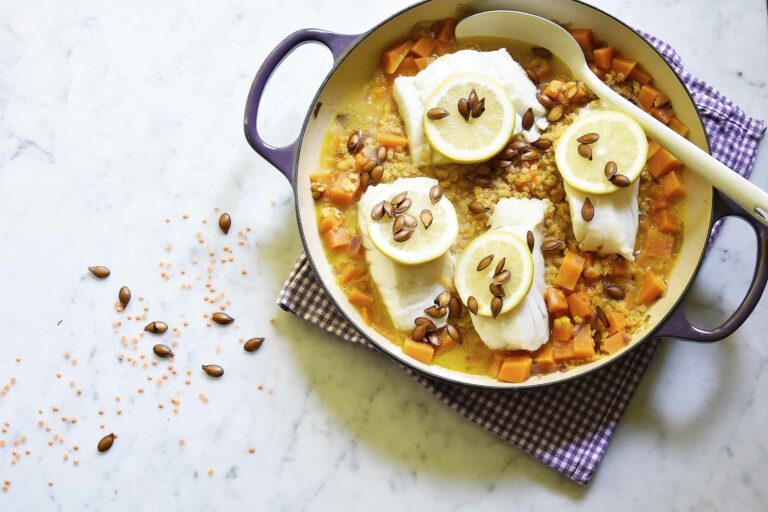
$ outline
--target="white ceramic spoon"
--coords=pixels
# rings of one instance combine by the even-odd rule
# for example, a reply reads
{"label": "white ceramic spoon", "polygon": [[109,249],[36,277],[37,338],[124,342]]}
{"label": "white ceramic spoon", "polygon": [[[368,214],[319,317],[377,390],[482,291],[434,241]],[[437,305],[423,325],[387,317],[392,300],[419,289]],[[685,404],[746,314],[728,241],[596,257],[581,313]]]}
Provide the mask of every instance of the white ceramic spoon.
{"label": "white ceramic spoon", "polygon": [[574,78],[583,81],[596,96],[637,121],[648,135],[677,157],[692,171],[700,175],[747,211],[764,225],[768,227],[768,194],[644,111],[626,100],[604,83],[590,70],[581,48],[576,41],[564,28],[542,17],[515,11],[496,10],[483,12],[468,17],[459,22],[456,28],[456,39],[486,36],[505,37],[548,49],[569,66]]}

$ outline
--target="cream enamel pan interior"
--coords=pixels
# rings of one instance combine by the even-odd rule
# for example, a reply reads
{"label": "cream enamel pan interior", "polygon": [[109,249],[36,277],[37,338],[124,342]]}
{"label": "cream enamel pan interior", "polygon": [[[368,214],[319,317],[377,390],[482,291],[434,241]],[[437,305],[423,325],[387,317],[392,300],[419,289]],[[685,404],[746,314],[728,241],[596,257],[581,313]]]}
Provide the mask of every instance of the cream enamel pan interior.
{"label": "cream enamel pan interior", "polygon": [[[709,236],[713,217],[714,189],[692,172],[685,174],[688,200],[683,244],[678,260],[669,277],[667,293],[649,310],[650,318],[644,327],[635,332],[628,346],[616,354],[573,368],[566,372],[534,377],[520,384],[503,383],[487,377],[469,375],[445,369],[435,365],[425,365],[404,355],[399,347],[367,326],[336,283],[325,255],[315,219],[314,201],[311,195],[309,175],[317,165],[324,133],[340,102],[348,91],[362,86],[377,68],[382,49],[409,36],[412,28],[417,22],[455,16],[468,7],[475,11],[506,9],[524,11],[578,27],[590,27],[598,39],[608,41],[623,55],[637,60],[654,78],[654,84],[671,98],[676,114],[690,129],[689,139],[703,149],[708,150],[708,143],[701,120],[689,95],[674,72],[655,50],[627,26],[597,9],[573,0],[506,0],[485,1],[432,0],[406,9],[360,37],[339,59],[315,98],[322,106],[317,117],[308,114],[302,133],[294,146],[299,156],[294,162],[292,179],[296,195],[296,210],[306,250],[310,260],[325,287],[344,314],[358,330],[393,358],[428,375],[463,384],[502,389],[533,387],[565,381],[592,371],[617,359],[654,334],[679,334],[659,328],[675,308],[695,276]],[[270,158],[259,146],[262,141],[250,134],[249,140],[256,150]],[[246,111],[246,133],[248,137],[248,111]],[[684,316],[676,313],[678,324]],[[695,328],[690,332],[702,332]]]}

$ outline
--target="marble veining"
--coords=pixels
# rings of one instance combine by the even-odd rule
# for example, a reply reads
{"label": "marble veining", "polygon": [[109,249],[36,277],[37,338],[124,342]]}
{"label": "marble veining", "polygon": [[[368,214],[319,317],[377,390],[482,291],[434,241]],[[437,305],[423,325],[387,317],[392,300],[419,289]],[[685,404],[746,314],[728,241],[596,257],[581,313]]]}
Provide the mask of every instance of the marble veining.
{"label": "marble veining", "polygon": [[[757,510],[765,508],[768,453],[767,300],[730,340],[704,347],[666,340],[631,405],[591,486],[583,489],[465,421],[439,403],[383,357],[340,342],[278,309],[273,302],[300,248],[290,187],[282,176],[251,151],[242,137],[241,118],[246,92],[258,64],[285,34],[307,25],[355,34],[408,4],[407,0],[385,2],[306,0],[201,2],[28,2],[9,0],[0,4],[0,326],[3,352],[0,362],[0,481],[10,482],[0,496],[0,510],[317,510],[452,510],[648,510]],[[598,0],[594,3],[675,45],[691,71],[714,84],[758,118],[768,119],[766,4],[761,0],[730,2]],[[737,221],[729,221],[687,301],[690,316],[705,324],[715,324],[737,305],[752,273],[754,245],[749,229]],[[275,77],[262,127],[272,143],[291,141],[330,59],[324,49],[309,45],[289,59]],[[173,367],[150,364],[152,343],[176,343]],[[205,317],[223,303],[237,321],[229,326],[207,326]],[[145,322],[162,318],[179,332],[138,337]],[[768,150],[761,148],[754,181],[768,189]],[[116,292],[125,283],[134,294],[126,312],[115,311]],[[257,336],[268,338],[260,352],[245,354],[237,340]],[[219,381],[205,377],[198,366],[203,363],[221,364],[227,373]],[[95,449],[98,439],[110,431],[119,435],[111,451],[100,456]],[[226,238],[215,226],[220,210],[231,213],[234,225]],[[85,269],[92,264],[108,264],[113,274],[106,280],[95,280]]]}

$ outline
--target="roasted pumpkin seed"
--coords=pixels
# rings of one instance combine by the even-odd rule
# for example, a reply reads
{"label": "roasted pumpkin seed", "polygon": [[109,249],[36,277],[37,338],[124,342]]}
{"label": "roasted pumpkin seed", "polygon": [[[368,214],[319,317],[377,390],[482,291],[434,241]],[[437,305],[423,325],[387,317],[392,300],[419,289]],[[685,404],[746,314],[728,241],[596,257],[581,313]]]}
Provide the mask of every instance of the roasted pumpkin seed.
{"label": "roasted pumpkin seed", "polygon": [[384,146],[379,146],[377,150],[376,164],[377,163],[379,165],[383,164],[386,160],[388,155],[387,154],[387,148]]}
{"label": "roasted pumpkin seed", "polygon": [[485,98],[479,100],[475,106],[471,109],[471,116],[474,118],[478,118],[482,115],[485,110]]}
{"label": "roasted pumpkin seed", "polygon": [[391,203],[396,207],[404,201],[407,197],[408,192],[407,191],[403,191],[394,196],[391,200]]}
{"label": "roasted pumpkin seed", "polygon": [[439,120],[444,118],[449,115],[448,111],[442,108],[432,108],[427,111],[427,117],[432,120]]}
{"label": "roasted pumpkin seed", "polygon": [[468,309],[471,313],[476,315],[478,311],[478,303],[475,297],[473,296],[469,296],[467,300],[467,304],[466,304]]}
{"label": "roasted pumpkin seed", "polygon": [[604,173],[607,179],[609,180],[613,180],[617,173],[617,166],[615,162],[611,161],[610,161],[608,162],[607,162],[604,168]]}
{"label": "roasted pumpkin seed", "polygon": [[212,314],[212,320],[216,323],[220,325],[225,325],[230,324],[234,322],[234,318],[223,312],[217,312]]}
{"label": "roasted pumpkin seed", "polygon": [[228,234],[228,232],[231,226],[231,216],[227,213],[223,213],[219,218],[218,223],[221,230],[224,234]]}
{"label": "roasted pumpkin seed", "polygon": [[405,198],[403,201],[396,205],[395,209],[397,213],[402,213],[408,210],[412,204],[412,200],[409,198]]}
{"label": "roasted pumpkin seed", "polygon": [[91,273],[98,278],[103,279],[109,276],[111,272],[106,266],[92,266],[88,268]]}
{"label": "roasted pumpkin seed", "polygon": [[547,116],[548,122],[555,122],[562,118],[564,111],[562,105],[557,104],[548,112]]}
{"label": "roasted pumpkin seed", "polygon": [[445,290],[439,294],[435,300],[435,304],[439,307],[444,308],[448,306],[452,296],[451,291]]}
{"label": "roasted pumpkin seed", "polygon": [[460,301],[456,296],[452,296],[450,300],[448,305],[449,315],[450,318],[457,318],[461,315],[462,309],[462,305]]}
{"label": "roasted pumpkin seed", "polygon": [[167,358],[175,356],[173,352],[167,345],[161,344],[157,344],[153,346],[153,351],[156,356],[163,358]]}
{"label": "roasted pumpkin seed", "polygon": [[443,307],[439,307],[434,305],[429,307],[424,310],[425,313],[433,318],[440,318],[444,317],[447,313],[447,309]]}
{"label": "roasted pumpkin seed", "polygon": [[168,328],[167,323],[160,321],[153,321],[146,325],[144,329],[147,332],[154,334],[162,334],[166,332]]}
{"label": "roasted pumpkin seed", "polygon": [[604,287],[605,293],[611,298],[615,300],[623,300],[625,297],[625,293],[623,289],[619,286],[615,284],[609,284]]}
{"label": "roasted pumpkin seed", "polygon": [[593,219],[595,211],[590,199],[586,197],[582,206],[581,211],[581,215],[584,221],[589,222]]}
{"label": "roasted pumpkin seed", "polygon": [[442,198],[443,194],[441,187],[438,185],[434,185],[430,190],[429,194],[432,204],[435,204]]}
{"label": "roasted pumpkin seed", "polygon": [[349,153],[354,154],[358,152],[362,147],[362,134],[360,130],[357,130],[350,135],[347,141],[346,145]]}
{"label": "roasted pumpkin seed", "polygon": [[117,437],[113,432],[101,438],[97,445],[97,450],[102,453],[110,450],[114,443],[114,441]]}
{"label": "roasted pumpkin seed", "polygon": [[405,219],[405,226],[409,228],[414,228],[418,226],[418,223],[416,219],[412,216],[408,214],[405,213],[400,216]]}
{"label": "roasted pumpkin seed", "polygon": [[380,165],[376,165],[369,173],[370,183],[375,186],[379,184],[383,178],[384,168]]}
{"label": "roasted pumpkin seed", "polygon": [[584,158],[585,158],[591,161],[592,159],[592,150],[590,146],[586,144],[579,144],[578,149],[578,154]]}
{"label": "roasted pumpkin seed", "polygon": [[622,174],[617,174],[609,181],[616,186],[622,188],[628,187],[631,183],[628,177]]}
{"label": "roasted pumpkin seed", "polygon": [[499,296],[494,296],[491,302],[491,312],[494,319],[498,316],[502,308],[503,304],[503,299]]}
{"label": "roasted pumpkin seed", "polygon": [[483,204],[478,201],[473,201],[469,203],[468,208],[470,212],[474,214],[478,214],[483,213],[487,211],[486,207]]}
{"label": "roasted pumpkin seed", "polygon": [[118,298],[121,305],[124,309],[127,306],[131,298],[131,294],[130,290],[126,285],[120,288],[118,295]]}
{"label": "roasted pumpkin seed", "polygon": [[535,238],[533,232],[529,230],[526,235],[526,240],[528,247],[531,252],[533,252],[534,247],[535,243]]}
{"label": "roasted pumpkin seed", "polygon": [[423,341],[427,333],[427,323],[422,324],[418,325],[412,330],[411,335],[411,339],[415,341]]}
{"label": "roasted pumpkin seed", "polygon": [[457,108],[461,116],[467,121],[469,120],[470,116],[470,110],[468,104],[468,100],[462,97],[458,102]]}
{"label": "roasted pumpkin seed", "polygon": [[371,213],[371,218],[374,220],[380,220],[384,215],[385,214],[384,209],[384,201],[378,203],[372,208]]}
{"label": "roasted pumpkin seed", "polygon": [[536,71],[530,68],[526,68],[525,70],[528,76],[531,80],[533,83],[538,84],[540,79]]}
{"label": "roasted pumpkin seed", "polygon": [[427,331],[432,331],[436,330],[436,326],[432,320],[426,317],[417,317],[414,322],[416,326],[424,324],[427,325]]}
{"label": "roasted pumpkin seed", "polygon": [[541,250],[545,252],[549,252],[553,251],[558,250],[564,247],[565,243],[561,240],[552,239],[554,240],[548,240],[544,241],[541,245]]}
{"label": "roasted pumpkin seed", "polygon": [[494,276],[496,276],[502,272],[504,270],[506,259],[504,256],[497,264],[494,272]]}
{"label": "roasted pumpkin seed", "polygon": [[603,309],[598,305],[597,307],[596,305],[596,313],[597,317],[604,327],[608,327],[609,323],[606,315]]}
{"label": "roasted pumpkin seed", "polygon": [[445,331],[451,339],[453,339],[456,343],[460,344],[464,343],[462,337],[458,329],[454,325],[450,324],[446,324]]}
{"label": "roasted pumpkin seed", "polygon": [[546,108],[551,108],[555,106],[556,104],[555,100],[554,100],[548,96],[542,93],[537,93],[536,97],[540,104]]}
{"label": "roasted pumpkin seed", "polygon": [[403,215],[398,215],[400,216],[396,217],[393,223],[392,228],[393,234],[398,232],[402,230],[405,226],[405,219]]}
{"label": "roasted pumpkin seed", "polygon": [[492,261],[494,257],[494,255],[489,255],[481,259],[476,268],[477,271],[481,271],[488,267]]}
{"label": "roasted pumpkin seed", "polygon": [[529,130],[533,127],[534,121],[534,116],[532,108],[529,107],[525,112],[522,118],[522,128],[525,130]]}
{"label": "roasted pumpkin seed", "polygon": [[414,230],[409,228],[405,228],[395,233],[393,237],[395,241],[400,242],[404,242],[408,240],[413,234]]}
{"label": "roasted pumpkin seed", "polygon": [[428,342],[434,346],[439,346],[442,344],[442,340],[440,336],[435,332],[434,332],[427,334],[427,338]]}
{"label": "roasted pumpkin seed", "polygon": [[502,285],[497,284],[492,282],[489,286],[489,290],[492,295],[498,297],[504,297],[505,295]]}
{"label": "roasted pumpkin seed", "polygon": [[202,365],[202,370],[208,375],[212,377],[218,378],[224,375],[224,370],[220,365]]}
{"label": "roasted pumpkin seed", "polygon": [[511,272],[508,270],[504,270],[494,277],[493,283],[497,285],[503,285],[507,283],[511,278]]}
{"label": "roasted pumpkin seed", "polygon": [[526,151],[531,148],[530,144],[524,141],[519,140],[512,142],[509,146],[510,148],[518,152],[522,152]]}
{"label": "roasted pumpkin seed", "polygon": [[524,153],[520,156],[520,160],[526,162],[533,161],[538,159],[540,155],[537,149],[530,149]]}
{"label": "roasted pumpkin seed", "polygon": [[479,101],[479,98],[477,94],[475,89],[472,89],[467,99],[468,99],[468,106],[471,112]]}
{"label": "roasted pumpkin seed", "polygon": [[577,139],[578,142],[582,144],[586,144],[588,145],[598,141],[599,139],[599,134],[593,132],[582,135],[578,138]]}
{"label": "roasted pumpkin seed", "polygon": [[543,151],[549,149],[552,145],[553,144],[551,140],[547,139],[538,139],[538,140],[532,143],[532,145],[538,149]]}
{"label": "roasted pumpkin seed", "polygon": [[260,337],[255,337],[257,338],[252,338],[248,340],[244,343],[243,348],[247,352],[253,352],[259,349],[262,345],[265,339],[266,338]]}
{"label": "roasted pumpkin seed", "polygon": [[426,209],[424,209],[420,214],[420,218],[425,229],[427,229],[431,226],[433,219],[433,215],[430,210]]}

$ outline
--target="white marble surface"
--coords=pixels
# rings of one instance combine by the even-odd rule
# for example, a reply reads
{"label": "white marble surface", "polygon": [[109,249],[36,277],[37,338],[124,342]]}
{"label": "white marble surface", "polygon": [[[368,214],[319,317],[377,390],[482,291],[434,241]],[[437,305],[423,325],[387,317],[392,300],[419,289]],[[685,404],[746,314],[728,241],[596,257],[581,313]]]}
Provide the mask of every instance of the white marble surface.
{"label": "white marble surface", "polygon": [[[666,341],[623,421],[592,485],[580,487],[451,413],[384,359],[326,336],[276,308],[273,301],[300,247],[289,186],[282,176],[252,152],[242,137],[241,116],[246,90],[259,63],[282,36],[299,27],[314,26],[350,33],[359,32],[408,3],[360,1],[29,2],[10,0],[0,3],[0,218],[0,385],[10,384],[0,398],[0,423],[9,422],[0,453],[0,481],[10,480],[9,490],[0,493],[0,510],[204,510],[252,508],[267,510],[492,510],[509,509],[670,510],[765,509],[768,472],[768,347],[768,301],[763,299],[756,313],[732,339],[709,347]],[[753,115],[768,119],[766,3],[762,0],[601,1],[595,3],[677,46],[690,69],[735,98]],[[706,264],[690,301],[696,317],[712,322],[736,305],[751,273],[753,243],[746,228],[733,221]],[[274,143],[290,140],[330,59],[320,47],[303,47],[276,77],[271,109],[264,125]],[[141,337],[138,352],[129,347],[145,322],[124,320],[147,304],[149,317],[183,327],[181,335],[165,334],[164,342],[178,341],[175,377],[162,365],[145,369],[118,360],[118,354],[147,354],[154,338]],[[235,325],[207,327],[201,313],[212,309],[203,299],[208,247],[222,257],[227,243],[236,261],[212,266],[214,287],[225,292]],[[127,283],[135,295],[125,315],[113,310],[117,289]],[[227,238],[217,232],[215,206],[231,212],[235,225]],[[205,361],[221,363],[227,374],[216,382],[201,374],[198,365]],[[245,355],[237,338],[267,336],[261,352]],[[764,143],[754,181],[768,187],[768,151]],[[102,262],[114,271],[107,281],[93,280],[84,267]],[[112,430],[120,437],[105,456],[95,451],[96,440]],[[240,247],[236,231],[252,225]],[[121,347],[120,335],[128,336],[129,349]],[[65,441],[47,445],[56,434]]]}

